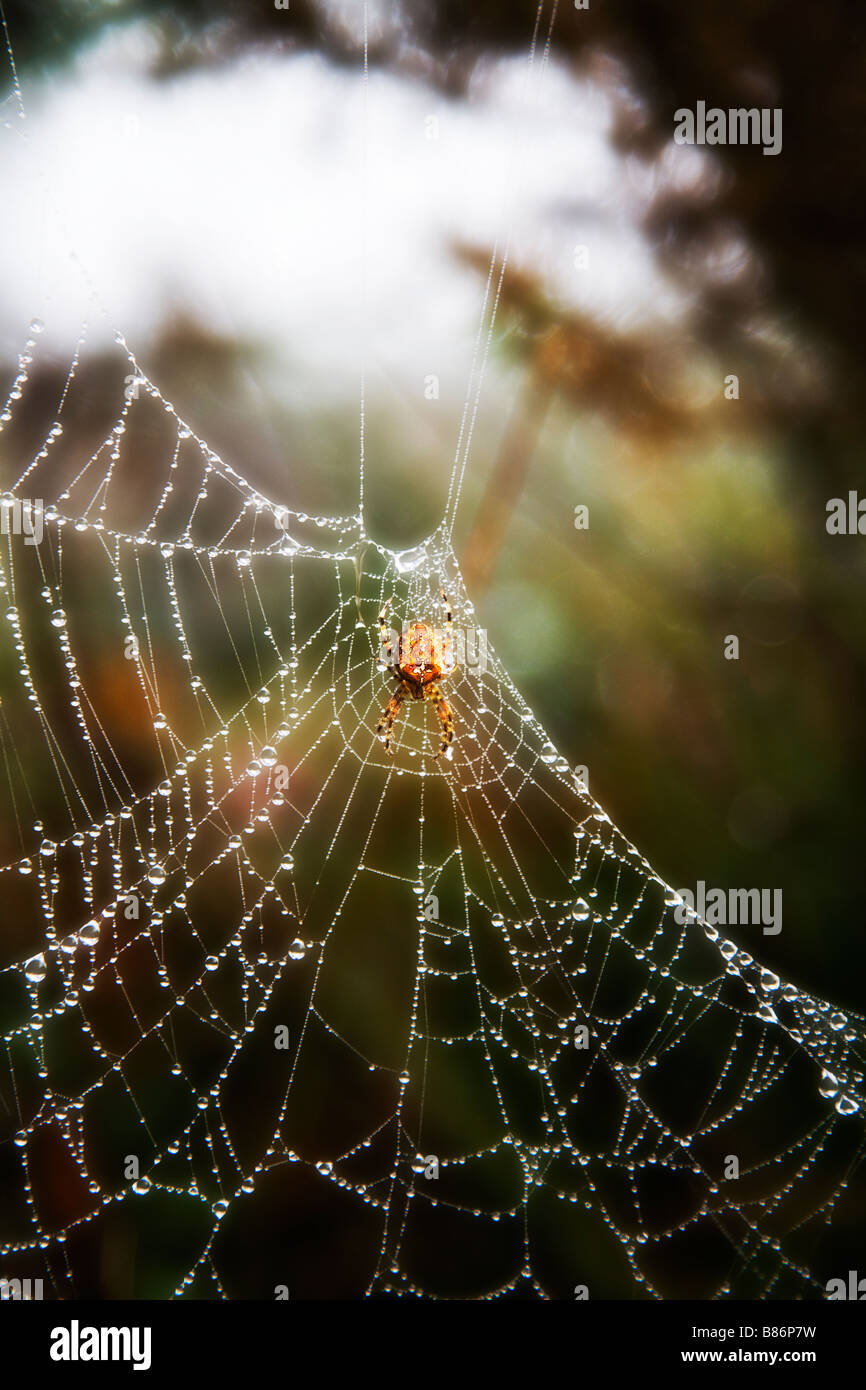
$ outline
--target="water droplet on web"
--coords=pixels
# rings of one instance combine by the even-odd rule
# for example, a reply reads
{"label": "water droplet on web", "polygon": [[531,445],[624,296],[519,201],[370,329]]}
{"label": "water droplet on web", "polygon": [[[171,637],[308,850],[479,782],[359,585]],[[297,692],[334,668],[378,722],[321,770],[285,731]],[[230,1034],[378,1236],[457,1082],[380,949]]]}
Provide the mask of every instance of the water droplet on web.
{"label": "water droplet on web", "polygon": [[591,910],[589,905],[584,898],[577,898],[572,908],[572,916],[575,921],[585,921],[590,915]]}
{"label": "water droplet on web", "polygon": [[45,325],[41,318],[35,317],[30,321],[30,332],[34,334],[41,334],[44,330]]}
{"label": "water droplet on web", "polygon": [[100,932],[100,924],[96,919],[92,919],[82,927],[78,934],[78,939],[82,945],[88,948],[94,947],[98,943]]}
{"label": "water droplet on web", "polygon": [[548,742],[543,745],[540,756],[542,762],[549,765],[556,762],[558,755],[557,751],[554,745]]}
{"label": "water droplet on web", "polygon": [[147,875],[148,882],[154,886],[159,886],[165,882],[166,878],[165,871],[161,865],[156,864],[151,867]]}
{"label": "water droplet on web", "polygon": [[286,871],[291,871],[294,867],[294,858],[291,853],[287,853],[283,857],[280,864],[280,868]]}
{"label": "water droplet on web", "polygon": [[423,546],[419,546],[394,554],[394,563],[397,570],[400,574],[412,572],[419,567],[426,557],[426,552]]}
{"label": "water droplet on web", "polygon": [[780,985],[780,978],[773,972],[766,968],[762,968],[760,979],[761,986],[764,990],[769,992],[777,990]]}
{"label": "water droplet on web", "polygon": [[829,1098],[835,1096],[838,1090],[838,1078],[826,1069],[822,1069],[821,1078],[819,1085],[819,1093],[824,1097]]}
{"label": "water droplet on web", "polygon": [[262,749],[259,756],[259,761],[263,767],[268,768],[274,766],[277,760],[277,753],[275,748],[270,745],[265,745]]}
{"label": "water droplet on web", "polygon": [[835,1031],[841,1031],[846,1025],[848,1020],[844,1014],[836,1012],[831,1016],[829,1020],[830,1027]]}
{"label": "water droplet on web", "polygon": [[247,777],[255,778],[262,772],[262,765],[258,760],[254,759],[248,766],[246,770]]}
{"label": "water droplet on web", "polygon": [[295,938],[292,942],[288,950],[289,957],[294,960],[298,960],[304,957],[306,950],[306,945],[304,941],[299,938]]}
{"label": "water droplet on web", "polygon": [[851,1115],[858,1112],[860,1107],[859,1102],[855,1099],[846,1095],[842,1095],[836,1102],[835,1107],[838,1113],[845,1116]]}
{"label": "water droplet on web", "polygon": [[64,613],[62,608],[55,608],[54,612],[51,615],[51,627],[66,627],[66,614]]}
{"label": "water droplet on web", "polygon": [[205,961],[205,970],[211,972],[216,970],[219,965],[219,959],[215,956],[208,956]]}
{"label": "water droplet on web", "polygon": [[25,976],[30,982],[38,983],[45,979],[47,972],[47,968],[44,955],[39,955],[30,959],[25,966]]}
{"label": "water droplet on web", "polygon": [[146,1177],[141,1177],[132,1184],[132,1191],[137,1195],[146,1195],[151,1189],[151,1181]]}
{"label": "water droplet on web", "polygon": [[316,1169],[321,1175],[326,1176],[330,1175],[333,1170],[333,1164],[328,1161],[321,1161],[316,1163]]}

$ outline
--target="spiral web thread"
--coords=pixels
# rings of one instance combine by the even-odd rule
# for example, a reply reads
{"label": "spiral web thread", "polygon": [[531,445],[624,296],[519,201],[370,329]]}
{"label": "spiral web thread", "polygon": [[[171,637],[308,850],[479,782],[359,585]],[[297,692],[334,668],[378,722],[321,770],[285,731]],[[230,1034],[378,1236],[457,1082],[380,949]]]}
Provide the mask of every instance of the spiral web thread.
{"label": "spiral web thread", "polygon": [[[155,1293],[214,1297],[341,1296],[589,1296],[820,1297],[835,1230],[861,1181],[864,1023],[778,978],[682,905],[593,799],[489,650],[484,670],[467,659],[443,684],[455,717],[453,758],[437,757],[441,734],[431,705],[406,701],[387,756],[374,730],[394,683],[381,666],[376,618],[389,598],[395,621],[441,623],[444,588],[459,632],[474,620],[445,526],[415,550],[395,555],[368,538],[358,517],[306,517],[260,495],[188,427],[120,343],[118,368],[139,383],[107,428],[77,413],[77,353],[55,419],[26,454],[28,389],[40,338],[35,324],[3,414],[4,460],[31,459],[5,493],[0,589],[4,793],[0,997],[0,1275],[45,1277],[56,1297],[81,1297],[94,1288],[93,1251],[129,1215],[158,1233],[184,1225]],[[35,545],[13,523],[23,498],[44,500],[44,537]]]}

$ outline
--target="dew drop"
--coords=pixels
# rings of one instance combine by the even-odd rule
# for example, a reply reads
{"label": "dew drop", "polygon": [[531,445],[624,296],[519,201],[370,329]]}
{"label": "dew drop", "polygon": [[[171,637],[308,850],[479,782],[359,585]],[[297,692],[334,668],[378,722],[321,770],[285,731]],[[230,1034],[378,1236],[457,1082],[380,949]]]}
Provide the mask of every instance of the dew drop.
{"label": "dew drop", "polygon": [[411,572],[419,567],[426,557],[424,546],[419,546],[394,554],[394,561],[397,571],[402,574]]}
{"label": "dew drop", "polygon": [[24,968],[24,973],[27,977],[27,979],[38,985],[40,980],[44,980],[49,968],[46,965],[44,956],[33,956],[32,960],[29,960]]}
{"label": "dew drop", "polygon": [[836,1095],[838,1090],[838,1078],[826,1069],[822,1069],[821,1077],[819,1085],[819,1094],[826,1098],[830,1098]]}
{"label": "dew drop", "polygon": [[91,919],[86,925],[82,927],[78,935],[78,939],[82,945],[88,948],[95,947],[99,939],[100,931],[100,925],[96,919]]}

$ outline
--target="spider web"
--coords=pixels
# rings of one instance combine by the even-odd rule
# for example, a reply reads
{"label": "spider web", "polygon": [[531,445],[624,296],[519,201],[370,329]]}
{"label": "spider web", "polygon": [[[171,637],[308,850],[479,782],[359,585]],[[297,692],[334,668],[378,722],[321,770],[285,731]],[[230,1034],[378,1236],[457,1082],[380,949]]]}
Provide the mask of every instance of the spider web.
{"label": "spider web", "polygon": [[[272,1297],[276,1285],[303,1292],[487,1296],[513,1291],[564,1297],[576,1286],[667,1296],[687,1286],[702,1295],[791,1296],[819,1288],[810,1263],[862,1151],[863,1023],[784,983],[691,912],[681,926],[682,903],[612,823],[553,745],[492,651],[448,678],[456,732],[452,761],[441,759],[435,710],[410,701],[395,726],[390,758],[373,731],[392,687],[382,667],[376,619],[389,597],[397,614],[440,621],[442,588],[453,601],[457,630],[474,618],[445,525],[415,550],[395,554],[366,537],[358,517],[306,517],[262,497],[187,426],[130,356],[121,366],[141,384],[91,453],[66,443],[78,358],[55,423],[4,500],[44,498],[44,538],[37,546],[9,525],[3,538],[3,752],[11,808],[0,888],[10,961],[2,971],[3,1268],[31,1260],[62,1297],[88,1290],[93,1244],[128,1206],[153,1207],[150,1221],[183,1223],[189,1248],[172,1291]],[[161,477],[140,468],[141,439],[158,440]],[[38,334],[31,335],[11,394],[24,396]],[[741,1156],[740,1177],[724,1179],[728,1154]]]}
{"label": "spider web", "polygon": [[[574,1297],[818,1297],[857,1208],[851,1180],[862,1158],[865,1023],[781,980],[684,905],[594,800],[490,650],[469,640],[478,629],[451,542],[472,422],[461,441],[443,523],[423,544],[398,554],[366,535],[362,509],[344,517],[304,515],[257,491],[185,422],[119,339],[116,395],[95,409],[81,383],[84,338],[37,441],[27,407],[42,326],[34,321],[4,411],[0,722],[7,809],[2,821],[0,1028],[0,1275],[44,1277],[58,1298],[122,1291],[118,1269],[136,1266],[135,1294],[211,1297]],[[439,623],[444,588],[468,654],[444,686],[456,725],[452,760],[441,759],[435,710],[407,701],[386,754],[374,731],[394,684],[382,668],[377,620],[385,602],[403,622]],[[37,545],[20,521],[38,498],[45,533]]]}

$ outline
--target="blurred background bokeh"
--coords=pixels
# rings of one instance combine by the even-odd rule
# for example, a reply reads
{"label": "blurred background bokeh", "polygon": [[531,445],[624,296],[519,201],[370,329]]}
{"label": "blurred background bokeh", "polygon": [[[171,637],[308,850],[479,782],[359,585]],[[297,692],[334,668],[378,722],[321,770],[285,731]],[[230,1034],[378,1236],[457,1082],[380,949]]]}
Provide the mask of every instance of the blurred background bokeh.
{"label": "blurred background bokeh", "polygon": [[[589,770],[590,791],[668,883],[782,888],[785,924],[776,937],[754,932],[750,950],[787,979],[862,1012],[865,956],[861,902],[866,644],[864,537],[827,534],[827,501],[863,487],[866,167],[862,159],[864,11],[835,0],[796,14],[780,0],[622,1],[539,10],[527,0],[385,0],[368,5],[369,86],[364,90],[362,6],[354,0],[160,2],[156,0],[58,0],[46,10],[6,0],[6,19],[29,114],[23,136],[12,97],[3,105],[0,342],[3,380],[13,378],[23,327],[36,312],[46,321],[36,399],[57,399],[84,312],[93,318],[83,377],[92,400],[119,388],[111,331],[119,326],[151,379],[224,458],[278,503],[346,515],[357,501],[361,372],[365,391],[368,531],[386,545],[413,546],[439,523],[458,442],[480,322],[482,353],[490,321],[489,266],[501,287],[457,518],[458,548],[480,625],[562,753]],[[783,108],[783,151],[773,158],[753,146],[684,147],[673,144],[673,111],[696,104]],[[537,20],[534,81],[523,82]],[[728,636],[739,637],[739,660],[724,659]],[[575,528],[576,507],[588,507],[589,527]],[[5,478],[23,461],[2,456]]]}

